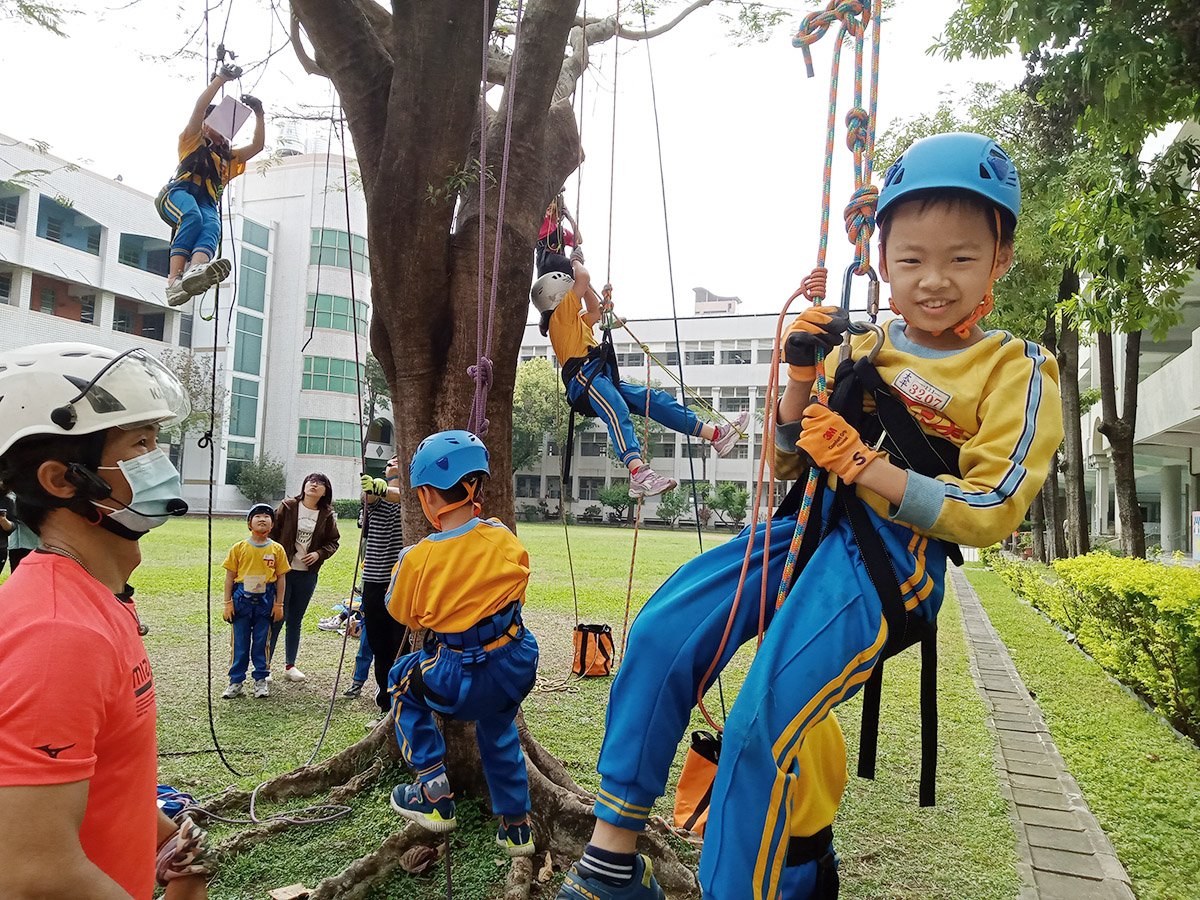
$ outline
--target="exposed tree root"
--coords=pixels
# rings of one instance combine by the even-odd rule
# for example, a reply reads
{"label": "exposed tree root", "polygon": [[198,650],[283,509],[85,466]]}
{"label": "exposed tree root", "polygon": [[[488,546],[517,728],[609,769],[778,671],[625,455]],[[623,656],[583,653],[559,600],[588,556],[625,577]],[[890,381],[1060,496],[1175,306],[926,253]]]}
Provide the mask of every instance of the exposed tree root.
{"label": "exposed tree root", "polygon": [[536,862],[538,857],[517,858],[513,860],[505,884],[505,891],[501,900],[528,900],[535,877]]}
{"label": "exposed tree root", "polygon": [[357,900],[366,896],[374,886],[391,875],[400,864],[400,858],[406,851],[415,846],[428,843],[430,834],[413,824],[386,839],[377,850],[356,860],[340,874],[325,879],[318,883],[310,895],[310,900]]}

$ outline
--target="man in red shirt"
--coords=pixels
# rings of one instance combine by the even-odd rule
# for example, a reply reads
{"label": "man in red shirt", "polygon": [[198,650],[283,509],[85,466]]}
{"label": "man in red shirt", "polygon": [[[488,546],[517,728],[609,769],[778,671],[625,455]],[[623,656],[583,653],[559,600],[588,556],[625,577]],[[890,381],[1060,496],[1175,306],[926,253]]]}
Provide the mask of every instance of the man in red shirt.
{"label": "man in red shirt", "polygon": [[139,537],[185,510],[178,473],[157,444],[158,427],[188,413],[187,399],[176,377],[142,349],[121,353],[85,344],[41,344],[0,354],[0,477],[16,495],[22,519],[40,538],[40,546],[0,588],[0,849],[0,898],[46,897],[151,900],[157,878],[169,900],[205,899],[208,868],[201,831],[188,820],[171,821],[156,806],[157,763],[154,684],[127,578],[140,562]]}

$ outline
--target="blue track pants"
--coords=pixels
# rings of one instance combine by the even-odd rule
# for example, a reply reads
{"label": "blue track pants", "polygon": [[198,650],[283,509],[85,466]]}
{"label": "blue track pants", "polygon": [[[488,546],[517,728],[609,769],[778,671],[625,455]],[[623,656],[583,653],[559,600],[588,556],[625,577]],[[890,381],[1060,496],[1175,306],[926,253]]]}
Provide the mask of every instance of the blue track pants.
{"label": "blue track pants", "polygon": [[[788,518],[772,524],[766,636],[728,718],[701,860],[700,878],[705,898],[752,897],[761,900],[804,898],[792,890],[801,873],[784,868],[799,768],[796,760],[804,739],[835,705],[852,696],[869,677],[887,638],[881,605],[846,519],[838,518],[806,567],[797,576],[781,609],[771,610],[796,519]],[[719,646],[737,584],[749,531],[685,564],[655,593],[634,623],[624,661],[611,691],[605,734],[598,769],[602,777],[596,816],[619,827],[641,829],[656,799],[663,794],[672,760],[687,725],[699,682]],[[940,545],[867,511],[891,558],[906,604],[916,615],[935,616],[942,599],[946,558]],[[718,672],[738,647],[757,632],[763,527],[759,526],[747,584]],[[812,864],[795,869],[816,871]]]}
{"label": "blue track pants", "polygon": [[221,232],[219,212],[203,188],[197,186],[194,192],[186,186],[181,186],[170,191],[162,201],[162,211],[176,228],[170,251],[171,256],[183,256],[190,260],[193,253],[204,252],[211,258],[215,255]]}
{"label": "blue track pants", "polygon": [[615,385],[603,370],[597,374],[588,388],[587,383],[592,374],[605,361],[597,359],[584,365],[567,387],[568,399],[574,404],[587,387],[589,401],[607,428],[616,453],[623,465],[642,454],[629,412],[641,415],[646,411],[646,394],[649,389],[649,411],[651,419],[674,431],[695,436],[699,435],[703,424],[693,411],[675,399],[673,395],[664,391],[621,381]]}
{"label": "blue track pants", "polygon": [[389,673],[389,688],[395,716],[397,738],[404,760],[416,771],[418,779],[425,783],[444,774],[445,743],[432,714],[436,711],[456,719],[475,722],[477,740],[494,813],[513,819],[528,814],[530,806],[527,771],[515,721],[519,705],[535,684],[538,655],[537,641],[527,629],[522,628],[520,635],[507,644],[487,652],[482,663],[463,666],[463,654],[431,640],[422,650],[400,657]]}
{"label": "blue track pants", "polygon": [[231,666],[228,674],[230,683],[243,683],[246,679],[248,667],[253,664],[253,680],[264,680],[270,672],[267,660],[267,647],[275,598],[275,584],[269,584],[265,593],[259,595],[245,593],[238,582],[233,591],[234,618],[231,624],[232,629]]}

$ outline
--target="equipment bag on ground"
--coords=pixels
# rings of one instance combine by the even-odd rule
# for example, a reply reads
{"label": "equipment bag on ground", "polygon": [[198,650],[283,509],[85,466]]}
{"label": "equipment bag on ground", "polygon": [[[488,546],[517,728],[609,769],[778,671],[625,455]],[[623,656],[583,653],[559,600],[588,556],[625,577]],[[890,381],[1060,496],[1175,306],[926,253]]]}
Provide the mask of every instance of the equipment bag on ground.
{"label": "equipment bag on ground", "polygon": [[692,732],[690,747],[677,785],[672,823],[677,827],[702,835],[706,826],[721,747],[721,737],[705,731]]}
{"label": "equipment bag on ground", "polygon": [[578,676],[589,677],[608,676],[612,674],[612,666],[614,654],[614,643],[610,626],[602,625],[578,624],[573,631],[574,656],[572,673]]}

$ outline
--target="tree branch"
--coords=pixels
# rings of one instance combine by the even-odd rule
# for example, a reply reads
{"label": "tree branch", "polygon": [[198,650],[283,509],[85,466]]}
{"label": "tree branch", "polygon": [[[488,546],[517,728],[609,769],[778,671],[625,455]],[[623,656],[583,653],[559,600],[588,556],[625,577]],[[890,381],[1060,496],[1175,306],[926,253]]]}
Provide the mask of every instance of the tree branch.
{"label": "tree branch", "polygon": [[671,30],[696,11],[711,4],[714,0],[693,0],[695,1],[685,8],[672,20],[662,25],[641,31],[633,31],[619,26],[616,30],[616,36],[628,40],[644,40],[659,36]]}
{"label": "tree branch", "polygon": [[302,42],[300,21],[293,9],[290,18],[290,29],[289,36],[290,42],[299,62],[306,73],[327,78],[329,77],[308,53]]}

